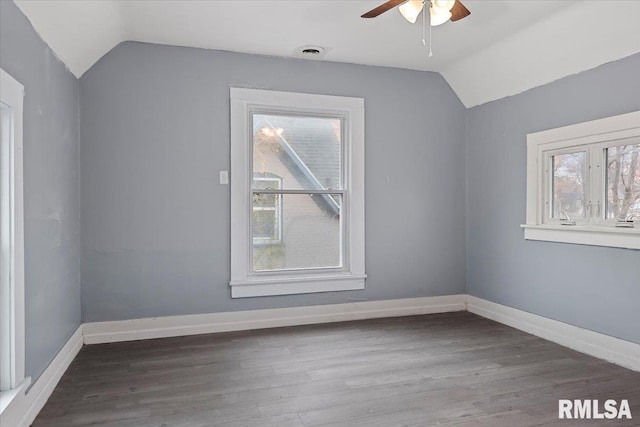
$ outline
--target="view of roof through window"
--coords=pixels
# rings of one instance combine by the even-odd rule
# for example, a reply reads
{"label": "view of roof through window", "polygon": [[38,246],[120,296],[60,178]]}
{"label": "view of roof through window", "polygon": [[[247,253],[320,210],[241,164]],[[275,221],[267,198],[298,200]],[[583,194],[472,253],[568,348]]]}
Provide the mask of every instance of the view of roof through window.
{"label": "view of roof through window", "polygon": [[[259,174],[272,173],[283,177],[283,189],[306,189],[313,190],[342,189],[341,174],[341,119],[335,118],[268,115],[255,114],[253,118],[254,141],[253,172]],[[281,170],[282,165],[286,166],[286,171]]]}
{"label": "view of roof through window", "polygon": [[[315,268],[340,268],[343,264],[341,246],[343,242],[341,218],[342,200],[342,119],[335,117],[324,117],[264,114],[253,114],[253,213],[252,217],[253,261],[254,271],[270,271],[286,269]],[[303,190],[302,194],[285,194],[289,190]],[[276,193],[264,193],[265,189]]]}

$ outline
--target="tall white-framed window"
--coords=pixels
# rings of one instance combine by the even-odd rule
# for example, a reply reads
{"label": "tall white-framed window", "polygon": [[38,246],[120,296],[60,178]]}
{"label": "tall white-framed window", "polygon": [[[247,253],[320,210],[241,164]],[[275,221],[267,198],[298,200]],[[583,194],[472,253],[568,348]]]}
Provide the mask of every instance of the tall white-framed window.
{"label": "tall white-framed window", "polygon": [[640,249],[640,111],[527,135],[527,222],[523,225],[526,239]]}
{"label": "tall white-framed window", "polygon": [[0,389],[0,412],[4,409],[13,390],[20,388],[25,382],[25,347],[24,284],[23,181],[23,150],[22,141],[23,119],[23,102],[24,90],[22,85],[5,71],[0,69],[0,239],[1,243],[0,276]]}
{"label": "tall white-framed window", "polygon": [[364,99],[356,98],[237,88],[231,88],[231,293],[233,298],[363,289],[365,280],[364,243]]}

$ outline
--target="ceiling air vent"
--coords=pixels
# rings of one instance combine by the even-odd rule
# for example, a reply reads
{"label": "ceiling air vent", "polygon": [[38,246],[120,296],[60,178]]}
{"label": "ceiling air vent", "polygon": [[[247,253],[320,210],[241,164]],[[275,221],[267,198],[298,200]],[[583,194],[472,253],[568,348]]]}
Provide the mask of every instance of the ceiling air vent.
{"label": "ceiling air vent", "polygon": [[323,47],[310,45],[300,47],[296,51],[296,57],[312,59],[323,59],[326,51]]}

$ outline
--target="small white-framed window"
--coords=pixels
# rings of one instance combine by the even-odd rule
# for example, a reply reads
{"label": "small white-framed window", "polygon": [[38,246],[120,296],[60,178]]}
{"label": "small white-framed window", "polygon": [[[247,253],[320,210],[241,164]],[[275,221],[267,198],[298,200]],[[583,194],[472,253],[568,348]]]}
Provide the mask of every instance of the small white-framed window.
{"label": "small white-framed window", "polygon": [[231,290],[232,298],[363,289],[366,276],[364,268],[364,100],[356,98],[237,88],[231,88]]}
{"label": "small white-framed window", "polygon": [[5,71],[0,68],[0,236],[1,248],[0,273],[0,412],[5,408],[16,390],[25,384],[25,350],[24,273],[23,163],[23,102],[24,90],[22,85]]}
{"label": "small white-framed window", "polygon": [[523,226],[526,239],[640,249],[640,111],[527,135],[527,221]]}

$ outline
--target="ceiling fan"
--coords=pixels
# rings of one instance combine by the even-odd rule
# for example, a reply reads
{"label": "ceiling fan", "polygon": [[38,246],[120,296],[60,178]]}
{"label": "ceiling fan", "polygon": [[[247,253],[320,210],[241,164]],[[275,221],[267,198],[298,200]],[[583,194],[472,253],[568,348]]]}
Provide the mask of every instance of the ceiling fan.
{"label": "ceiling fan", "polygon": [[457,21],[470,15],[470,11],[458,0],[389,0],[366,13],[360,16],[363,18],[374,18],[399,5],[399,10],[405,19],[414,24],[418,16],[423,9],[426,1],[429,5],[430,25],[435,26],[440,25],[450,20]]}

